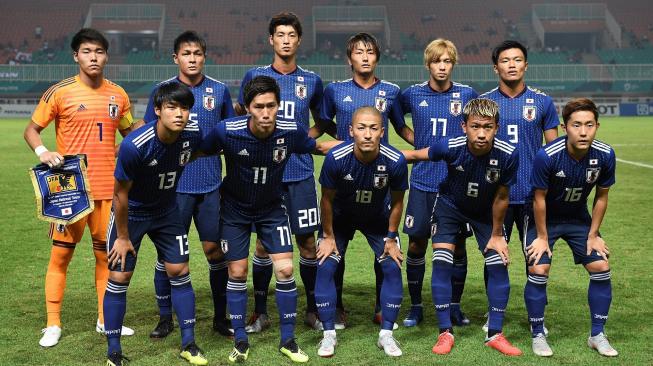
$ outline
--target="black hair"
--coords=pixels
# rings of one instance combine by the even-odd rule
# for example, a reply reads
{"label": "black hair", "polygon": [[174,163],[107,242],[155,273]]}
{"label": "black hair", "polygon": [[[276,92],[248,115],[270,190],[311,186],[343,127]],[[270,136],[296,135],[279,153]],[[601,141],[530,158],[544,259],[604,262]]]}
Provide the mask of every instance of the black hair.
{"label": "black hair", "polygon": [[245,106],[249,106],[249,105],[256,96],[259,95],[271,92],[275,94],[276,103],[280,103],[280,89],[277,83],[274,78],[267,76],[257,76],[249,81],[244,88],[244,98]]}
{"label": "black hair", "polygon": [[353,51],[357,44],[361,42],[365,45],[370,45],[374,51],[377,58],[377,62],[380,60],[381,56],[377,39],[372,35],[368,33],[361,32],[356,34],[348,39],[347,44],[347,57],[350,58]]}
{"label": "black hair", "polygon": [[565,125],[568,123],[573,113],[579,111],[588,111],[593,113],[595,119],[598,123],[599,115],[598,109],[593,101],[587,98],[577,98],[568,102],[564,107],[562,113],[563,120]]}
{"label": "black hair", "polygon": [[270,19],[268,30],[269,30],[269,35],[273,35],[275,31],[277,26],[283,25],[292,26],[295,30],[297,34],[301,39],[302,35],[302,27],[297,15],[291,12],[281,12]]}
{"label": "black hair", "polygon": [[180,105],[182,107],[190,109],[194,104],[195,100],[192,92],[185,84],[174,82],[169,82],[161,85],[154,94],[153,99],[155,108],[161,109],[165,103],[172,103]]}
{"label": "black hair", "polygon": [[185,43],[196,43],[202,49],[203,53],[206,53],[206,42],[197,32],[193,31],[187,30],[176,37],[174,41],[174,46],[173,50],[175,54],[178,54],[182,44]]}
{"label": "black hair", "polygon": [[108,51],[109,47],[109,43],[102,33],[95,29],[89,28],[82,28],[72,38],[70,46],[74,52],[78,52],[81,44],[87,42],[100,44],[105,51]]}
{"label": "black hair", "polygon": [[521,50],[524,56],[524,61],[527,61],[528,56],[526,47],[518,41],[510,40],[505,40],[494,48],[492,54],[492,61],[494,65],[498,65],[499,54],[506,50],[516,48]]}

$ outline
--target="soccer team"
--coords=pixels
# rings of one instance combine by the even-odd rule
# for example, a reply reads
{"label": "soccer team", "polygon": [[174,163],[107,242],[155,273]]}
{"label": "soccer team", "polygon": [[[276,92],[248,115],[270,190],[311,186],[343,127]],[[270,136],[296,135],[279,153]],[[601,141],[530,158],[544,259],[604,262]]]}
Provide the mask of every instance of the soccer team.
{"label": "soccer team", "polygon": [[[558,117],[551,97],[524,84],[528,51],[517,41],[505,41],[495,48],[491,57],[500,86],[480,96],[470,87],[450,80],[458,55],[452,41],[436,39],[423,52],[430,80],[404,89],[374,76],[381,54],[376,38],[366,33],[355,34],[346,45],[353,78],[324,86],[319,76],[296,65],[302,34],[301,23],[293,13],[279,13],[269,20],[269,42],[275,54],[272,65],[250,69],[244,76],[237,101],[233,106],[227,86],[203,73],[207,44],[196,32],[186,31],[176,38],[172,57],[180,73],[154,87],[143,120],[134,123],[125,91],[102,76],[109,44],[99,31],[81,29],[70,42],[80,75],[58,82],[44,94],[25,130],[25,139],[42,163],[58,168],[66,154],[86,153],[95,209],[87,218],[69,226],[51,226],[52,250],[45,283],[47,322],[39,345],[52,348],[61,337],[61,310],[67,267],[87,225],[91,233],[96,261],[97,331],[107,335],[107,365],[125,364],[120,338],[135,332],[122,324],[126,309],[126,296],[142,238],[147,234],[157,249],[154,284],[160,319],[149,337],[162,338],[174,331],[173,310],[181,333],[181,357],[198,366],[209,363],[194,338],[195,300],[189,269],[188,231],[193,220],[207,260],[214,309],[213,330],[235,341],[227,360],[241,363],[249,358],[248,333],[260,332],[271,326],[267,310],[267,291],[274,272],[281,353],[295,362],[307,362],[310,358],[296,343],[297,291],[293,265],[293,235],[300,251],[299,270],[306,294],[305,325],[324,332],[316,353],[322,357],[333,357],[337,344],[336,330],[348,326],[342,298],[346,248],[358,229],[366,238],[375,255],[376,303],[372,320],[380,325],[377,345],[389,356],[401,356],[402,350],[393,335],[403,298],[402,269],[404,258],[398,232],[403,210],[405,190],[409,191],[403,229],[409,240],[406,256],[406,277],[411,307],[402,325],[412,327],[423,321],[422,290],[427,242],[433,243],[431,289],[439,330],[433,354],[450,354],[454,345],[454,327],[470,324],[460,305],[467,272],[466,238],[474,234],[484,261],[488,314],[485,344],[509,356],[523,353],[506,339],[502,329],[511,286],[507,266],[515,261],[508,248],[513,224],[517,224],[528,279],[523,292],[532,333],[532,351],[539,356],[552,356],[544,320],[547,282],[554,243],[561,237],[571,247],[575,262],[584,266],[589,274],[588,300],[592,325],[587,345],[605,356],[617,356],[604,332],[611,300],[609,249],[598,232],[607,208],[608,190],[615,181],[615,154],[610,146],[594,138],[599,125],[597,108],[590,99],[572,99],[562,110],[564,136],[558,137]],[[256,247],[252,261],[255,308],[246,322],[249,246],[251,233],[256,232]],[[55,120],[57,152],[44,148],[39,133]],[[400,151],[388,144],[388,119],[399,136],[416,149]],[[311,153],[326,155],[319,177],[321,199],[317,195]],[[587,208],[587,197],[596,186],[591,214]],[[316,142],[326,132],[336,140]],[[116,129],[126,138],[115,146]],[[224,180],[219,153],[227,161]],[[404,121],[411,113],[414,132]],[[409,184],[407,163],[414,163]]]}

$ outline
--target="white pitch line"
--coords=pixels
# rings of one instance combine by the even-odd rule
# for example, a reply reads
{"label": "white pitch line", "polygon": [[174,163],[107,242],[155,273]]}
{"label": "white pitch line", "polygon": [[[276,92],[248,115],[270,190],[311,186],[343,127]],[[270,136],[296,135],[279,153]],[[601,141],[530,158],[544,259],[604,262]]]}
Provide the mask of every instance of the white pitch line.
{"label": "white pitch line", "polygon": [[642,163],[625,160],[619,158],[615,159],[619,162],[646,168],[653,169],[653,165],[646,164]]}
{"label": "white pitch line", "polygon": [[632,147],[649,146],[653,146],[653,144],[632,144],[626,143],[624,144],[610,144],[611,146],[616,147]]}

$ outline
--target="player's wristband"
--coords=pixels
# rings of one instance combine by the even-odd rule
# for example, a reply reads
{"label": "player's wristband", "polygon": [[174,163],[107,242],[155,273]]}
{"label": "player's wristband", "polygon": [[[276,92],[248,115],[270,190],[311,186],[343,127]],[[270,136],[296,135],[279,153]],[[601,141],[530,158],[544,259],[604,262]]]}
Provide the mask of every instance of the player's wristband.
{"label": "player's wristband", "polygon": [[50,151],[44,146],[42,145],[35,147],[34,151],[38,158],[39,157],[44,153]]}
{"label": "player's wristband", "polygon": [[391,239],[397,239],[398,236],[398,232],[387,231],[389,232],[386,234],[386,238]]}

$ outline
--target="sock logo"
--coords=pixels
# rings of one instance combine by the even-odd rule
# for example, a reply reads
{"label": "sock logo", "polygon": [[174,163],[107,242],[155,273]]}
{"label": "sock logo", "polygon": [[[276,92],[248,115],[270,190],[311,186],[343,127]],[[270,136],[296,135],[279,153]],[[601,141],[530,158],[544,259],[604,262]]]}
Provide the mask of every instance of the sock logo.
{"label": "sock logo", "polygon": [[239,314],[229,314],[229,319],[232,320],[241,320],[243,319],[243,315]]}
{"label": "sock logo", "polygon": [[594,314],[594,317],[595,319],[606,320],[608,319],[608,315]]}
{"label": "sock logo", "polygon": [[505,311],[505,309],[500,309],[495,307],[491,307],[491,311],[504,313]]}
{"label": "sock logo", "polygon": [[446,303],[448,304],[436,304],[434,305],[436,310],[441,310],[449,308],[450,304]]}
{"label": "sock logo", "polygon": [[296,318],[297,317],[297,313],[296,312],[294,313],[287,313],[283,314],[283,318],[286,319]]}
{"label": "sock logo", "polygon": [[259,291],[255,290],[254,293],[256,295],[261,296],[265,296],[267,295],[267,291]]}
{"label": "sock logo", "polygon": [[532,322],[544,322],[544,317],[539,317],[541,318],[529,318],[529,321]]}
{"label": "sock logo", "polygon": [[166,295],[162,296],[159,295],[155,295],[156,299],[159,300],[166,300],[170,298],[170,295]]}
{"label": "sock logo", "polygon": [[401,304],[396,304],[386,303],[385,307],[386,306],[388,308],[395,309],[399,309],[401,306]]}
{"label": "sock logo", "polygon": [[196,319],[194,318],[190,319],[186,319],[184,320],[184,324],[194,324],[196,321]]}
{"label": "sock logo", "polygon": [[117,329],[113,330],[105,330],[105,334],[108,336],[109,335],[120,335],[121,333],[121,329]]}
{"label": "sock logo", "polygon": [[330,302],[324,302],[320,303],[316,303],[316,305],[318,308],[322,308],[326,307],[330,305]]}

